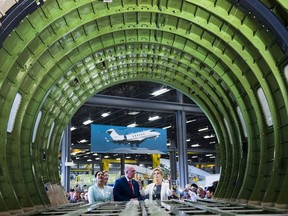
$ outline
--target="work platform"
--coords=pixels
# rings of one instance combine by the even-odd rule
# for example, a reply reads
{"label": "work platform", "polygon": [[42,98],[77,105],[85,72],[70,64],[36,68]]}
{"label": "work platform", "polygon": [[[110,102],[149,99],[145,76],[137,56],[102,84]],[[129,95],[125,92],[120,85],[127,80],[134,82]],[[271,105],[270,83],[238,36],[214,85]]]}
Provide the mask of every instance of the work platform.
{"label": "work platform", "polygon": [[239,204],[215,201],[213,200],[207,200],[203,199],[196,202],[192,202],[188,200],[181,201],[177,200],[173,200],[160,202],[147,200],[143,201],[123,202],[110,202],[91,204],[91,205],[82,203],[68,204],[60,206],[56,208],[50,208],[40,211],[24,214],[29,216],[44,215],[61,215],[74,216],[78,215],[101,216],[111,216],[115,215],[124,216],[156,216],[160,215],[162,216],[177,215],[181,216],[196,215],[223,215],[227,216],[240,215],[264,215],[266,216],[271,215],[275,216],[280,215],[288,215],[288,211],[284,210]]}

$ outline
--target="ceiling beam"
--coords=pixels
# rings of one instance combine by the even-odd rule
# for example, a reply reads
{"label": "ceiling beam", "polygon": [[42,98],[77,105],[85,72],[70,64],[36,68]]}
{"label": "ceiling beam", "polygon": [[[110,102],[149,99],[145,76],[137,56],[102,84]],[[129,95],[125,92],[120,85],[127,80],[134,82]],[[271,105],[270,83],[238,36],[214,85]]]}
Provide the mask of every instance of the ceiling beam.
{"label": "ceiling beam", "polygon": [[101,106],[115,108],[123,108],[135,110],[155,111],[170,112],[183,111],[187,112],[191,112],[196,115],[202,116],[206,115],[203,112],[197,105],[184,103],[170,102],[149,100],[133,98],[120,97],[116,96],[110,96],[97,94],[89,99],[88,100],[84,105],[95,106]]}

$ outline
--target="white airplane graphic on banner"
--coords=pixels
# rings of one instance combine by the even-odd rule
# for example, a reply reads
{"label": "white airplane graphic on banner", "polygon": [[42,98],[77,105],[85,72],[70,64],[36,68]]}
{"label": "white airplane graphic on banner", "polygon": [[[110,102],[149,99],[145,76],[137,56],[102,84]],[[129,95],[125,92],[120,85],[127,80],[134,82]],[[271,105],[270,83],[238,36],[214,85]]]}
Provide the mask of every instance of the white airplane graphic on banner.
{"label": "white airplane graphic on banner", "polygon": [[[105,132],[107,133],[111,136],[112,140],[111,140],[112,142],[127,144],[131,144],[131,148],[134,143],[138,146],[136,147],[138,147],[140,143],[147,139],[152,138],[156,138],[160,136],[160,133],[155,131],[156,130],[146,130],[139,132],[132,133],[124,135],[118,134],[113,128],[109,129]],[[106,141],[110,141],[110,140],[106,139],[108,140]]]}

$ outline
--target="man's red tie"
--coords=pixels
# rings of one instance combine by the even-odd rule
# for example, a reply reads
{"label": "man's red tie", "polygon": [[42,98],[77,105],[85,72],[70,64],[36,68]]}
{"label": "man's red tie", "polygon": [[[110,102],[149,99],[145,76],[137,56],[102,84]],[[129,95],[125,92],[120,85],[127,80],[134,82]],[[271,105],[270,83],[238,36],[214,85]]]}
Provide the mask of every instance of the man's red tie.
{"label": "man's red tie", "polygon": [[131,179],[130,181],[129,179],[128,183],[131,190],[134,195],[134,191],[133,187]]}

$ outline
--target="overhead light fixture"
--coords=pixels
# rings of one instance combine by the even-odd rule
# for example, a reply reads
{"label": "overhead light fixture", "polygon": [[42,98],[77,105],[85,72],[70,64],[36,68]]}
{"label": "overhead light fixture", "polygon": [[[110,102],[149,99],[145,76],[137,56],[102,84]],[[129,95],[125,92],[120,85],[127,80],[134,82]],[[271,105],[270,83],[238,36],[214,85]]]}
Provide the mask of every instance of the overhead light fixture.
{"label": "overhead light fixture", "polygon": [[149,121],[153,121],[157,120],[161,118],[160,116],[152,116],[154,117],[149,117],[148,121],[149,119]]}
{"label": "overhead light fixture", "polygon": [[191,147],[199,147],[201,145],[197,144],[192,144]]}
{"label": "overhead light fixture", "polygon": [[112,113],[110,112],[105,112],[107,113],[103,113],[100,115],[104,118],[110,115]]}
{"label": "overhead light fixture", "polygon": [[77,128],[73,126],[69,129],[72,131],[73,131]]}
{"label": "overhead light fixture", "polygon": [[213,141],[209,142],[209,144],[215,144],[216,142],[217,141]]}
{"label": "overhead light fixture", "polygon": [[151,95],[156,96],[158,96],[167,92],[171,90],[170,89],[164,88],[161,89],[156,91],[152,93],[151,94]]}
{"label": "overhead light fixture", "polygon": [[136,115],[140,113],[141,112],[135,111],[131,111],[127,113],[129,114],[127,115]]}
{"label": "overhead light fixture", "polygon": [[85,125],[91,124],[93,121],[90,119],[87,120],[82,123]]}
{"label": "overhead light fixture", "polygon": [[198,156],[192,156],[192,158],[198,158]]}
{"label": "overhead light fixture", "polygon": [[171,144],[172,143],[167,143],[166,146],[170,146]]}
{"label": "overhead light fixture", "polygon": [[168,129],[172,127],[171,125],[167,126],[162,128],[163,129]]}
{"label": "overhead light fixture", "polygon": [[215,135],[213,134],[209,135],[207,135],[203,137],[203,138],[207,139],[215,137]]}
{"label": "overhead light fixture", "polygon": [[215,156],[211,156],[210,158],[215,158]]}
{"label": "overhead light fixture", "polygon": [[203,128],[199,129],[198,128],[198,132],[204,131],[208,130],[208,127]]}
{"label": "overhead light fixture", "polygon": [[127,125],[127,127],[136,127],[138,124],[137,125],[135,121],[134,123]]}
{"label": "overhead light fixture", "polygon": [[209,157],[214,155],[212,154],[206,154],[205,156]]}
{"label": "overhead light fixture", "polygon": [[186,142],[190,142],[192,140],[190,138],[186,140]]}
{"label": "overhead light fixture", "polygon": [[192,122],[197,121],[197,119],[193,119],[191,120],[187,120],[186,122],[187,124]]}
{"label": "overhead light fixture", "polygon": [[88,141],[89,140],[83,139],[78,142],[83,143],[84,143]]}

